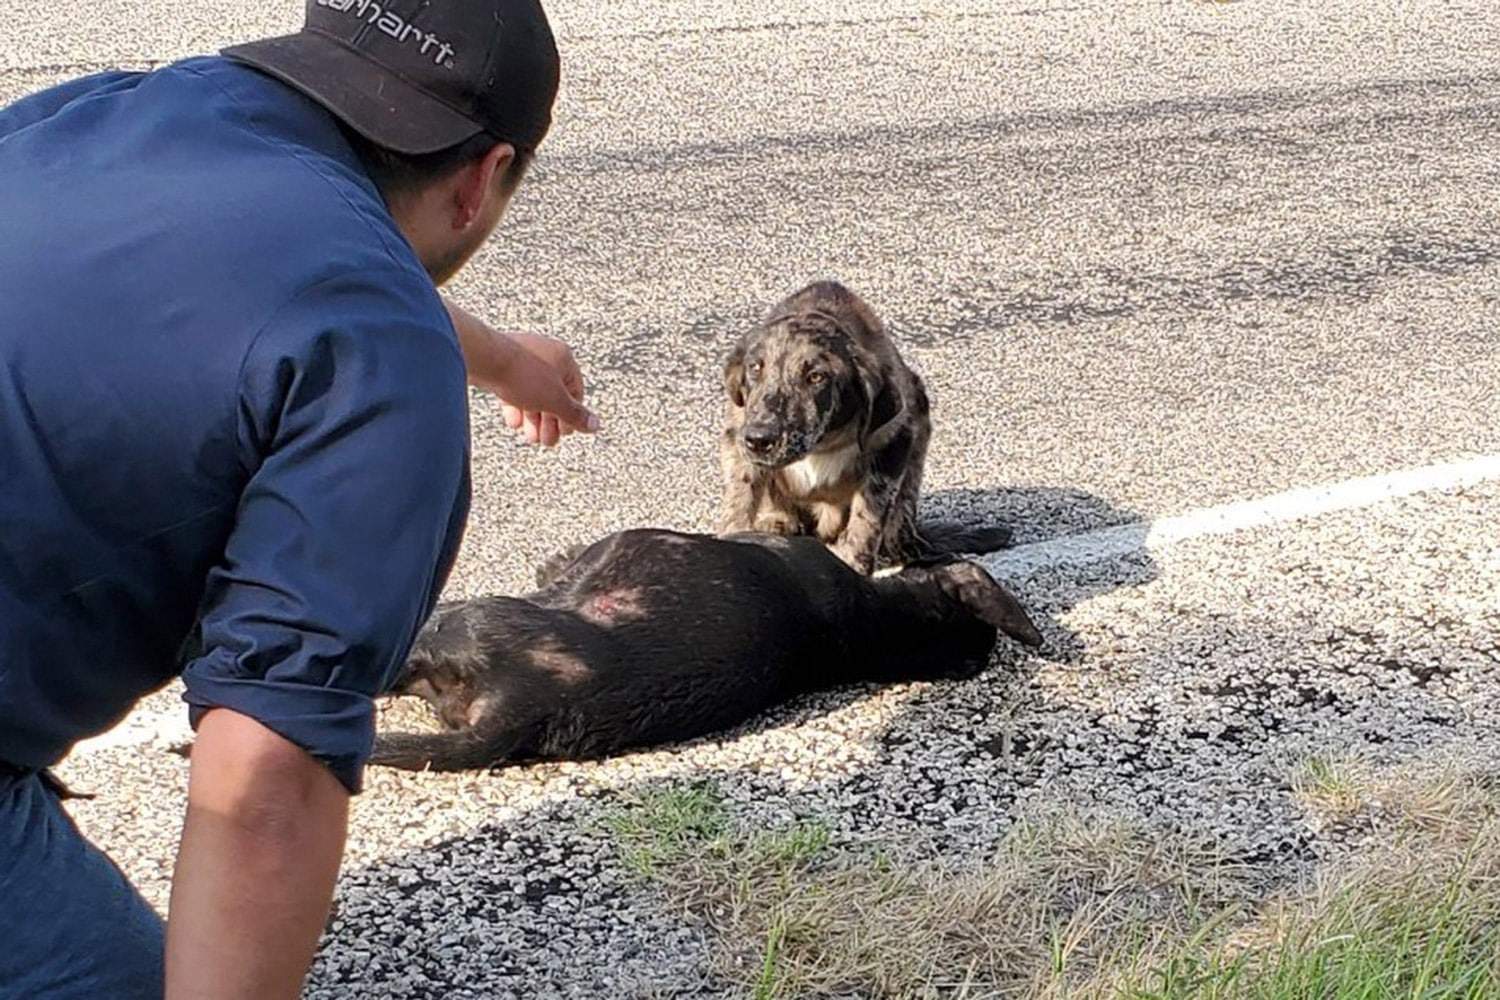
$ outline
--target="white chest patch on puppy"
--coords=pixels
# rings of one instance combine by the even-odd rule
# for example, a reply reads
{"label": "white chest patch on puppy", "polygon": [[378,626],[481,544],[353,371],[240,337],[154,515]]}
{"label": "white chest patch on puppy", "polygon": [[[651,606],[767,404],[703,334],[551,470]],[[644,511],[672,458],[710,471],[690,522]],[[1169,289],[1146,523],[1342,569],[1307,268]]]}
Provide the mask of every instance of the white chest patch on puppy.
{"label": "white chest patch on puppy", "polygon": [[810,454],[788,465],[781,470],[784,484],[792,495],[805,496],[838,483],[852,471],[860,450],[856,443],[850,443],[844,447],[826,452]]}

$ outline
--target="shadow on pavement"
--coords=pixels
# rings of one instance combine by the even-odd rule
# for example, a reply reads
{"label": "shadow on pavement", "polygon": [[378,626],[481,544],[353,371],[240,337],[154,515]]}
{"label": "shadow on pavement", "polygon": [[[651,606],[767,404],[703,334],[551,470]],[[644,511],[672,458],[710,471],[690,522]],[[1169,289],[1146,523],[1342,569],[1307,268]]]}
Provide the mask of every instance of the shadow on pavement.
{"label": "shadow on pavement", "polygon": [[[973,525],[1004,524],[1016,532],[1011,548],[980,560],[996,579],[1017,592],[1049,640],[1042,658],[1077,663],[1086,653],[1077,635],[1059,621],[1059,617],[1086,601],[1118,589],[1146,584],[1157,577],[1157,567],[1144,546],[1150,524],[1138,513],[1081,490],[1064,487],[1025,487],[938,490],[923,498],[922,518]],[[1084,543],[1072,547],[1066,543],[1106,529],[1111,529],[1111,551],[1103,557]]]}

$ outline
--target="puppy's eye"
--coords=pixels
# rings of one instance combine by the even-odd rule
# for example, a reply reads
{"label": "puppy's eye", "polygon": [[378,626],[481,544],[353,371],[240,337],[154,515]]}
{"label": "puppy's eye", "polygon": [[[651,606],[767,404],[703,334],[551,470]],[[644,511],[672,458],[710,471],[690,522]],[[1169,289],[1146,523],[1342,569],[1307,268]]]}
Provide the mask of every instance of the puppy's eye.
{"label": "puppy's eye", "polygon": [[827,381],[828,377],[823,371],[813,371],[808,373],[807,380],[811,385],[818,386],[823,384]]}

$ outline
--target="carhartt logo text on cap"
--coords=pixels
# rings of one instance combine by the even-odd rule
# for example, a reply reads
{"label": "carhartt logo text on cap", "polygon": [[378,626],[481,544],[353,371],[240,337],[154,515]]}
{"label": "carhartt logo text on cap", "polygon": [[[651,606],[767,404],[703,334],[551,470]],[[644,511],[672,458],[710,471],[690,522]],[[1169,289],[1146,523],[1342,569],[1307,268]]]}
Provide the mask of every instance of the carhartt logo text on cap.
{"label": "carhartt logo text on cap", "polygon": [[353,12],[357,18],[365,21],[401,43],[420,42],[420,52],[426,56],[430,50],[435,51],[434,64],[452,67],[452,57],[455,52],[452,46],[432,34],[406,22],[394,12],[387,10],[373,0],[317,0],[317,5],[339,12]]}

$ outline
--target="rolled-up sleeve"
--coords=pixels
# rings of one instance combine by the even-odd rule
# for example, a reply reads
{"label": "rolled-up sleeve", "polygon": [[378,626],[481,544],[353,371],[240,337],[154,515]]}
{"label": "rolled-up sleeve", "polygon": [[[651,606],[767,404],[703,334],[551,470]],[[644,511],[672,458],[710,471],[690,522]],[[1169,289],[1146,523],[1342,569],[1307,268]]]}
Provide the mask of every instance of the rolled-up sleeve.
{"label": "rolled-up sleeve", "polygon": [[469,504],[467,395],[462,357],[434,292],[404,272],[331,278],[303,292],[263,329],[246,358],[240,381],[240,444],[249,475],[222,561],[209,576],[199,627],[198,655],[183,673],[194,724],[208,708],[225,707],[252,717],[325,763],[352,793],[359,791],[374,735],[373,697],[390,684],[437,599],[457,550]]}

